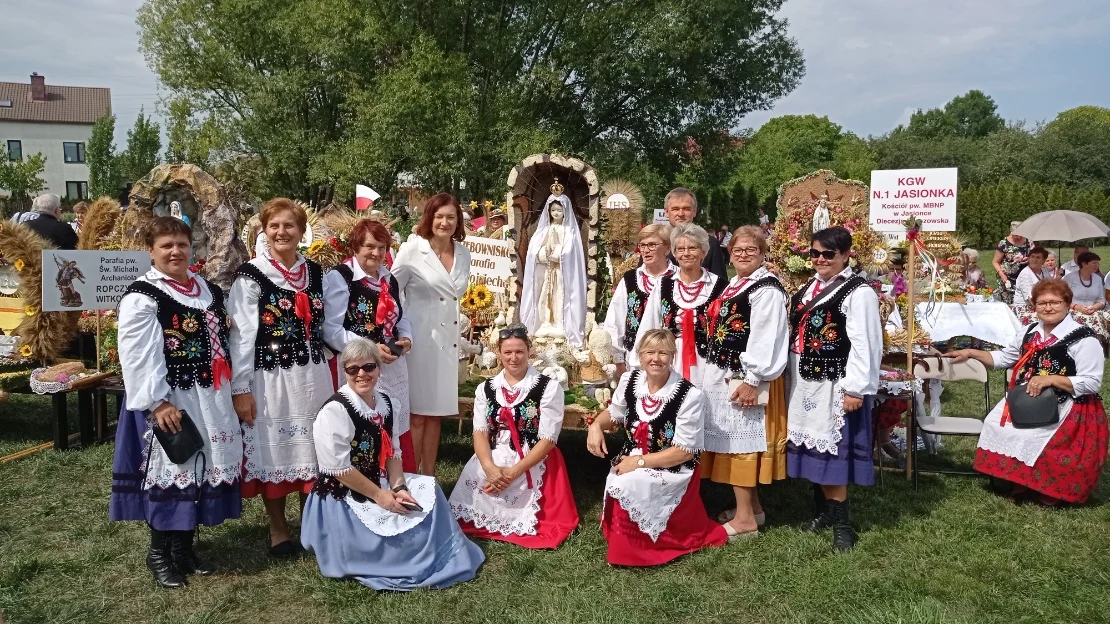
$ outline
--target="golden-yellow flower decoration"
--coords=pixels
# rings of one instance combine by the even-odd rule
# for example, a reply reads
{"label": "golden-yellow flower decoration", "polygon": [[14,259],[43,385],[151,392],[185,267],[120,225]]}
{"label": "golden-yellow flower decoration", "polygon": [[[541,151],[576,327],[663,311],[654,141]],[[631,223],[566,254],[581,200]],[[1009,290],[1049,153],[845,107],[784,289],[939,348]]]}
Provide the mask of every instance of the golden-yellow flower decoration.
{"label": "golden-yellow flower decoration", "polygon": [[309,245],[307,252],[308,254],[313,255],[317,254],[325,245],[325,240],[316,240]]}
{"label": "golden-yellow flower decoration", "polygon": [[24,259],[18,258],[14,261],[14,268],[18,271],[22,271],[25,265],[25,264],[23,260]]}
{"label": "golden-yellow flower decoration", "polygon": [[31,357],[33,352],[29,345],[23,345],[19,351],[21,356],[25,358]]}
{"label": "golden-yellow flower decoration", "polygon": [[471,315],[473,315],[491,305],[493,301],[493,296],[486,285],[482,284],[470,284],[465,292],[460,304],[464,311]]}
{"label": "golden-yellow flower decoration", "polygon": [[475,284],[473,295],[479,307],[480,308],[485,308],[493,303],[493,295],[485,284]]}
{"label": "golden-yellow flower decoration", "polygon": [[483,207],[487,209],[492,208],[494,204],[492,200],[486,200],[483,205]]}
{"label": "golden-yellow flower decoration", "polygon": [[37,309],[33,306],[29,305],[25,305],[24,311],[26,316],[33,316],[37,313]]}
{"label": "golden-yellow flower decoration", "polygon": [[475,200],[473,200],[469,202],[469,207],[472,209],[476,209],[478,206],[478,202]]}

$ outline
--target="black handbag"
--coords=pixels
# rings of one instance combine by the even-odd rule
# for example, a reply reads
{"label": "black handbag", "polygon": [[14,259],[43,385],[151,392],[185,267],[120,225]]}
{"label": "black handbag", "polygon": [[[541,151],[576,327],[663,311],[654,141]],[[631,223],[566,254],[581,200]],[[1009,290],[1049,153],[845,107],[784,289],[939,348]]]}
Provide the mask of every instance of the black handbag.
{"label": "black handbag", "polygon": [[155,423],[152,423],[152,430],[159,443],[172,463],[181,464],[203,448],[204,440],[196,425],[185,410],[180,410],[181,419],[180,424],[180,431],[174,433],[164,430]]}
{"label": "black handbag", "polygon": [[1036,398],[1027,394],[1027,384],[1018,384],[1008,390],[1006,399],[1012,424],[1017,429],[1031,429],[1059,423],[1059,404],[1058,395],[1055,388],[1045,388]]}

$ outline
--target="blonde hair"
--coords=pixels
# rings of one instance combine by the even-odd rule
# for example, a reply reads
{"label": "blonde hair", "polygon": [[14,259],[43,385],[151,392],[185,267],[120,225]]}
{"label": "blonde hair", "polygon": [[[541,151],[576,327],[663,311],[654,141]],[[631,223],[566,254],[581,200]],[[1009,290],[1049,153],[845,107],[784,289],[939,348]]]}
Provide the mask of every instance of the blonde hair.
{"label": "blonde hair", "polygon": [[673,335],[669,330],[663,329],[655,329],[646,331],[637,348],[637,353],[639,354],[650,348],[655,348],[670,353],[673,357],[677,352],[677,347],[675,339]]}
{"label": "blonde hair", "polygon": [[670,245],[670,226],[666,224],[650,224],[640,229],[638,236],[638,242],[642,242],[646,239],[653,236],[659,238],[665,244]]}
{"label": "blonde hair", "polygon": [[768,246],[766,238],[763,232],[759,227],[752,225],[747,225],[739,227],[735,230],[732,237],[729,242],[728,250],[730,255],[733,248],[739,240],[744,239],[754,240],[761,254],[765,255],[768,251]]}

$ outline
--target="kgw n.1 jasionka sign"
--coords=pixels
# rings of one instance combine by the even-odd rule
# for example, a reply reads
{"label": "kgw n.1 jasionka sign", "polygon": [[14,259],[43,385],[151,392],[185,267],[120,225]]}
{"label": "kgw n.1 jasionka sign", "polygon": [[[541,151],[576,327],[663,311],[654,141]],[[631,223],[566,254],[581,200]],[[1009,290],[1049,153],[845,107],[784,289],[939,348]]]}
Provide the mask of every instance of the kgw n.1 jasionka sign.
{"label": "kgw n.1 jasionka sign", "polygon": [[894,232],[905,232],[903,224],[911,215],[922,221],[922,231],[952,231],[956,230],[957,168],[936,168],[932,169],[872,170],[870,190],[870,225],[875,231]]}

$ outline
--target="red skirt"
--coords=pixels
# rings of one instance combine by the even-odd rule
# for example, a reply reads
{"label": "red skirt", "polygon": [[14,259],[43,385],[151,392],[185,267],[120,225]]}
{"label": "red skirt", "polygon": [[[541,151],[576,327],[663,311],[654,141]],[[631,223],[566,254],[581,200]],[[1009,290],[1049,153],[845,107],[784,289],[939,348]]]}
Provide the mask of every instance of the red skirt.
{"label": "red skirt", "polygon": [[981,449],[977,450],[973,468],[985,474],[1021,485],[1050,497],[1070,503],[1084,503],[1095,488],[1107,456],[1108,431],[1106,414],[1101,400],[1094,400],[1087,403],[1073,405],[1070,413],[1057,430],[1032,467],[1010,457]]}
{"label": "red skirt", "polygon": [[[410,430],[400,436],[400,447],[402,455],[402,463],[403,471],[407,473],[415,473],[417,469],[415,454]],[[333,391],[337,392],[339,387],[338,364],[338,357],[333,357],[328,361],[333,381]]]}
{"label": "red skirt", "polygon": [[909,404],[907,400],[901,399],[889,399],[882,402],[878,409],[878,421],[877,428],[881,430],[893,428],[899,426],[903,423],[903,415],[909,408]]}
{"label": "red skirt", "polygon": [[536,549],[554,549],[561,545],[579,525],[579,516],[571,488],[564,458],[560,450],[556,447],[551,450],[545,459],[546,464],[543,483],[535,535],[505,535],[478,528],[468,521],[458,520],[463,532],[469,537],[503,541],[527,548]]}
{"label": "red skirt", "polygon": [[286,481],[277,483],[265,482],[257,480],[242,481],[241,492],[242,498],[252,498],[260,495],[265,499],[272,499],[283,498],[293,493],[309,494],[315,484],[315,480],[307,481],[302,480],[292,481]]}
{"label": "red skirt", "polygon": [[685,494],[668,521],[667,527],[654,543],[648,535],[642,532],[616,500],[606,495],[602,523],[602,530],[608,545],[607,562],[613,565],[628,566],[655,566],[669,562],[681,556],[709,546],[721,546],[727,543],[728,537],[724,527],[709,518],[704,508],[700,494],[700,465],[695,470]]}

